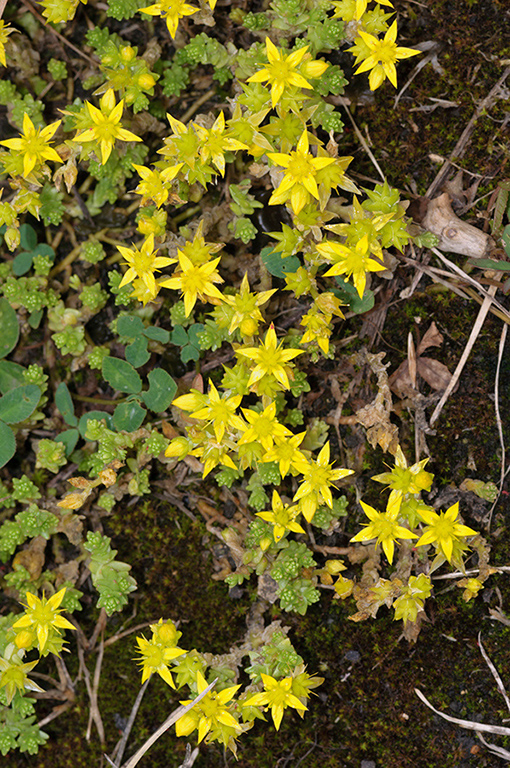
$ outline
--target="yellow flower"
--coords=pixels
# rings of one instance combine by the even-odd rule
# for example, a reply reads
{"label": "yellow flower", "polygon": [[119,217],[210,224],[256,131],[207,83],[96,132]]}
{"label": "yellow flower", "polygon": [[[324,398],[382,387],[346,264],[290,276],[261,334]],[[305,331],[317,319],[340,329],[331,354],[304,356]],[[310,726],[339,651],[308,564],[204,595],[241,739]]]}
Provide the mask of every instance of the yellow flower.
{"label": "yellow flower", "polygon": [[197,12],[199,9],[189,5],[183,0],[159,0],[161,1],[147,7],[140,9],[140,12],[153,16],[159,16],[165,18],[168,30],[172,38],[175,38],[179,20],[183,17],[191,15]]}
{"label": "yellow flower", "polygon": [[24,112],[23,121],[23,131],[20,138],[9,139],[0,141],[0,144],[9,148],[23,157],[23,175],[26,179],[36,166],[43,165],[45,160],[50,160],[61,163],[61,159],[55,150],[49,146],[49,141],[53,136],[61,122],[60,120],[53,123],[41,129],[36,129],[33,124],[28,114]]}
{"label": "yellow flower", "polygon": [[94,141],[100,143],[101,153],[101,161],[104,165],[110,156],[116,140],[129,141],[141,141],[142,139],[131,132],[121,127],[120,122],[123,112],[124,102],[123,98],[117,105],[115,101],[115,92],[109,88],[100,100],[100,109],[93,106],[90,102],[86,102],[89,118],[88,122],[91,127],[76,136],[72,141],[80,143]]}
{"label": "yellow flower", "polygon": [[[236,410],[242,400],[242,396],[238,395],[229,397],[224,394],[222,398],[211,381],[208,397],[202,396],[204,398],[203,403],[199,409],[192,412],[191,417],[212,423],[217,442],[221,443],[226,430],[233,428],[243,431],[245,427],[243,420],[236,414]],[[177,398],[172,404],[179,406],[179,400],[183,398]]]}
{"label": "yellow flower", "polygon": [[5,23],[3,20],[0,20],[0,63],[5,67],[7,66],[6,62],[5,45],[7,41],[8,35],[15,31],[10,25]]}
{"label": "yellow flower", "polygon": [[298,355],[303,354],[303,350],[284,350],[281,343],[277,346],[277,339],[275,330],[272,324],[269,330],[268,330],[263,344],[259,347],[242,347],[236,350],[236,354],[247,358],[255,362],[257,366],[252,370],[248,385],[249,387],[258,382],[265,376],[271,375],[286,389],[290,389],[289,379],[285,364]]}
{"label": "yellow flower", "polygon": [[264,319],[258,307],[266,303],[269,299],[276,291],[276,289],[255,293],[251,293],[247,273],[245,273],[238,293],[233,296],[225,296],[223,300],[235,310],[232,319],[229,329],[229,333],[232,334],[236,328],[239,328],[242,336],[250,337],[256,335],[259,322],[263,322]]}
{"label": "yellow flower", "polygon": [[[210,691],[188,712],[176,721],[176,736],[187,736],[198,727],[198,743],[202,741],[209,732],[215,738],[223,742],[221,735],[225,728],[234,730],[234,735],[241,733],[243,728],[230,712],[226,705],[230,701],[241,686],[235,685],[224,689],[218,693]],[[206,680],[198,670],[197,675],[197,689],[199,695],[208,688]],[[194,700],[180,701],[180,705],[185,706],[191,704]],[[228,730],[225,735],[231,736]],[[225,741],[228,743],[229,737]]]}
{"label": "yellow flower", "polygon": [[[366,10],[369,0],[355,0],[355,13],[354,20],[360,20]],[[377,0],[377,3],[383,5],[388,6],[393,8],[392,3],[388,0]]]}
{"label": "yellow flower", "polygon": [[427,525],[422,535],[416,543],[417,547],[433,543],[437,550],[439,550],[450,563],[454,546],[460,538],[478,535],[476,531],[457,521],[459,510],[459,503],[457,502],[446,511],[438,514],[432,510],[426,509],[419,509],[418,514]]}
{"label": "yellow flower", "polygon": [[280,541],[287,530],[299,533],[305,533],[305,530],[295,520],[299,513],[299,508],[297,505],[291,506],[284,503],[276,490],[274,489],[272,499],[272,511],[256,513],[256,515],[273,525],[273,533],[275,542]]}
{"label": "yellow flower", "polygon": [[[274,107],[280,99],[286,87],[291,86],[312,89],[312,87],[297,69],[303,60],[309,46],[305,46],[293,52],[287,56],[274,45],[270,39],[266,37],[266,53],[269,65],[248,78],[247,82],[269,82],[271,86],[271,92],[272,106]],[[316,60],[312,62],[308,62],[307,73],[309,77],[319,77],[329,65],[325,62]]]}
{"label": "yellow flower", "polygon": [[247,429],[243,424],[244,433],[238,441],[238,445],[243,445],[252,442],[259,442],[267,452],[273,445],[276,438],[284,439],[291,434],[290,430],[283,425],[279,423],[276,417],[276,403],[273,402],[260,413],[256,411],[248,409],[242,409],[244,415],[250,426]]}
{"label": "yellow flower", "polygon": [[179,249],[178,256],[180,270],[171,277],[160,282],[160,286],[175,289],[180,289],[183,295],[186,317],[190,314],[198,298],[202,301],[209,300],[217,303],[223,301],[223,296],[214,283],[222,283],[223,280],[216,269],[220,261],[221,257],[197,266]]}
{"label": "yellow flower", "polygon": [[308,463],[303,453],[298,449],[307,433],[303,432],[281,440],[276,437],[274,446],[263,455],[262,462],[278,462],[280,474],[283,479],[288,474],[291,468],[296,472],[303,473],[308,468]]}
{"label": "yellow flower", "polygon": [[311,522],[319,505],[323,503],[332,508],[333,502],[330,486],[336,481],[353,474],[353,470],[343,469],[333,469],[329,463],[330,453],[330,445],[327,441],[319,453],[316,461],[309,462],[303,474],[303,481],[294,496],[294,501],[300,501],[300,508],[306,520]]}
{"label": "yellow flower", "polygon": [[361,531],[349,540],[352,542],[366,542],[376,538],[378,543],[382,543],[383,549],[390,564],[392,563],[394,551],[394,542],[398,539],[409,539],[418,538],[417,535],[406,528],[398,524],[397,519],[399,514],[401,502],[401,497],[390,497],[387,506],[387,512],[381,513],[361,500],[360,503],[365,513],[369,518],[371,522]]}
{"label": "yellow flower", "polygon": [[27,592],[26,595],[27,605],[23,616],[13,624],[13,629],[22,628],[33,627],[35,631],[40,652],[43,653],[48,642],[51,633],[56,633],[59,637],[61,634],[57,629],[69,629],[74,630],[75,628],[69,621],[60,615],[62,609],[58,609],[65,595],[66,588],[64,587],[47,600],[44,596],[38,599],[34,594]]}
{"label": "yellow flower", "polygon": [[[360,29],[359,35],[368,49],[368,56],[362,56],[366,59],[356,70],[355,74],[370,71],[369,84],[371,90],[377,89],[387,77],[395,88],[397,87],[397,77],[395,63],[400,59],[406,59],[421,52],[417,50],[396,45],[397,25],[396,20],[389,28],[382,40]],[[357,52],[357,47],[349,49]]]}
{"label": "yellow flower", "polygon": [[267,156],[277,164],[287,169],[281,182],[270,198],[269,204],[275,205],[284,203],[290,198],[291,207],[295,214],[299,214],[303,207],[309,202],[311,197],[319,200],[319,193],[315,176],[319,170],[335,162],[335,158],[327,157],[314,157],[309,152],[309,142],[306,128],[302,134],[297,144],[296,151],[292,151],[288,154],[268,152]]}
{"label": "yellow flower", "polygon": [[133,163],[133,167],[138,173],[142,180],[135,190],[137,194],[142,196],[141,204],[144,205],[151,199],[159,209],[167,201],[169,194],[169,190],[165,183],[172,180],[177,174],[182,166],[182,163],[178,164],[171,169],[172,173],[166,173],[164,180],[162,174],[157,168],[153,170]]}
{"label": "yellow flower", "polygon": [[24,696],[25,689],[40,692],[44,690],[36,683],[28,678],[28,673],[37,665],[38,660],[26,663],[22,663],[17,654],[13,654],[10,660],[4,658],[0,658],[0,688],[5,688],[7,706],[9,706],[17,690]]}
{"label": "yellow flower", "polygon": [[186,653],[186,651],[175,646],[171,647],[162,642],[158,642],[157,632],[150,642],[142,636],[136,638],[139,648],[140,657],[138,661],[142,668],[142,683],[149,679],[154,672],[160,675],[165,682],[175,689],[175,685],[171,673],[168,667],[168,662]]}
{"label": "yellow flower", "polygon": [[129,268],[124,275],[119,285],[119,288],[132,282],[139,277],[150,293],[157,296],[157,288],[154,273],[164,267],[170,264],[175,263],[175,259],[164,257],[156,257],[157,249],[154,248],[154,237],[151,233],[143,242],[141,247],[133,246],[131,249],[123,246],[116,246],[126,261]]}
{"label": "yellow flower", "polygon": [[382,251],[380,245],[377,241],[370,241],[366,233],[353,247],[336,242],[327,241],[317,244],[316,248],[319,253],[326,257],[339,259],[323,276],[345,275],[352,276],[354,285],[360,297],[362,297],[366,286],[366,272],[384,271],[385,265],[370,257],[374,251],[379,258],[382,258]]}
{"label": "yellow flower", "polygon": [[273,720],[276,730],[279,730],[285,707],[291,707],[304,712],[307,708],[292,692],[292,677],[287,677],[280,681],[264,673],[260,673],[264,685],[265,691],[251,696],[247,701],[243,702],[243,706],[266,706],[270,707]]}
{"label": "yellow flower", "polygon": [[228,136],[224,136],[225,128],[225,120],[223,111],[221,111],[211,128],[207,129],[197,124],[193,124],[197,134],[201,142],[199,153],[202,160],[206,164],[210,157],[212,162],[223,177],[225,170],[225,163],[224,152],[233,150],[244,149],[249,149],[248,145]]}

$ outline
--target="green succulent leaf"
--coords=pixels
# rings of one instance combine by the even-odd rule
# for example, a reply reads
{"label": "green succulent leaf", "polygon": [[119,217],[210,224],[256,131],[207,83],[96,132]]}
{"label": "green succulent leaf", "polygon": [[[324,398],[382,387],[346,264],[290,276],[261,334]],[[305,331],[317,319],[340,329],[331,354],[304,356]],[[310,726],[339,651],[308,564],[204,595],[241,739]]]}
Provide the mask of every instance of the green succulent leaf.
{"label": "green succulent leaf", "polygon": [[139,394],[142,388],[142,381],[135,369],[130,363],[119,358],[112,357],[108,357],[103,360],[102,372],[105,379],[115,390],[132,394]]}
{"label": "green succulent leaf", "polygon": [[0,358],[6,357],[15,347],[18,341],[19,335],[19,325],[17,315],[15,311],[7,300],[3,297],[0,301],[0,326],[1,330],[0,343]]}
{"label": "green succulent leaf", "polygon": [[0,398],[0,419],[7,424],[15,424],[23,421],[29,417],[36,408],[41,396],[41,389],[36,385],[25,385],[12,390]]}

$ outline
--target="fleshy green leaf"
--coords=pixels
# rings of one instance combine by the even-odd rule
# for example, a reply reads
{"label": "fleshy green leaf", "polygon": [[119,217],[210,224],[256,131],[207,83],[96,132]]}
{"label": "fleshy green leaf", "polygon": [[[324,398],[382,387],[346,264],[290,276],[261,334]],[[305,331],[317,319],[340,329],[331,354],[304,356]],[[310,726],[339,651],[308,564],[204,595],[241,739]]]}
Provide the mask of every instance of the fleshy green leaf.
{"label": "fleshy green leaf", "polygon": [[11,428],[7,424],[0,420],[0,467],[3,467],[14,455],[16,451],[16,443],[14,435]]}
{"label": "fleshy green leaf", "polygon": [[177,385],[169,374],[161,368],[156,368],[148,374],[149,390],[142,392],[142,398],[149,409],[157,413],[165,411],[170,405],[177,391]]}
{"label": "fleshy green leaf", "polygon": [[82,415],[79,421],[78,427],[80,434],[84,439],[87,428],[87,422],[90,420],[95,420],[100,421],[104,419],[106,421],[106,425],[110,430],[113,429],[113,422],[111,414],[102,411],[94,410]]}
{"label": "fleshy green leaf", "polygon": [[301,265],[301,262],[297,256],[293,255],[284,258],[279,251],[275,251],[270,247],[262,248],[260,255],[262,262],[268,271],[274,276],[283,279],[286,273],[291,272],[296,272]]}
{"label": "fleshy green leaf", "polygon": [[18,364],[10,361],[0,360],[0,392],[4,394],[9,391],[24,384],[24,368]]}
{"label": "fleshy green leaf", "polygon": [[74,413],[74,405],[67,385],[62,381],[57,388],[55,395],[55,403],[67,424],[72,427],[76,427],[78,423],[78,420]]}
{"label": "fleshy green leaf", "polygon": [[131,344],[126,347],[125,352],[126,359],[130,364],[136,368],[143,366],[150,358],[150,354],[147,349],[147,340],[142,336],[138,336]]}
{"label": "fleshy green leaf", "polygon": [[143,322],[140,317],[131,315],[122,315],[117,322],[117,331],[121,337],[122,336],[134,339],[140,335],[144,330]]}
{"label": "fleshy green leaf", "polygon": [[12,263],[12,267],[14,275],[21,276],[27,273],[30,269],[32,265],[34,254],[31,252],[21,252],[15,256]]}
{"label": "fleshy green leaf", "polygon": [[112,357],[108,357],[103,360],[102,371],[105,380],[116,390],[132,394],[139,394],[142,388],[142,381],[139,375],[130,363],[119,358]]}
{"label": "fleshy green leaf", "polygon": [[23,421],[31,415],[35,409],[40,399],[41,393],[40,388],[36,385],[25,385],[12,390],[0,398],[0,419],[9,424],[15,424]]}
{"label": "fleshy green leaf", "polygon": [[62,442],[65,447],[65,453],[67,459],[70,456],[76,446],[78,440],[80,435],[78,429],[72,428],[61,433],[55,438],[55,442]]}
{"label": "fleshy green leaf", "polygon": [[6,357],[15,347],[18,341],[19,335],[19,326],[17,316],[15,311],[7,300],[3,297],[0,301],[0,327],[1,331],[0,340],[0,358]]}
{"label": "fleshy green leaf", "polygon": [[139,405],[136,401],[129,401],[119,404],[115,409],[113,419],[114,426],[119,431],[123,431],[132,432],[138,429],[141,425],[146,415],[146,410]]}
{"label": "fleshy green leaf", "polygon": [[20,247],[27,251],[32,251],[37,244],[37,235],[34,229],[31,225],[25,223],[20,226]]}
{"label": "fleshy green leaf", "polygon": [[146,337],[152,340],[157,341],[161,343],[168,343],[170,339],[170,335],[169,331],[159,327],[152,327],[145,328],[143,332]]}

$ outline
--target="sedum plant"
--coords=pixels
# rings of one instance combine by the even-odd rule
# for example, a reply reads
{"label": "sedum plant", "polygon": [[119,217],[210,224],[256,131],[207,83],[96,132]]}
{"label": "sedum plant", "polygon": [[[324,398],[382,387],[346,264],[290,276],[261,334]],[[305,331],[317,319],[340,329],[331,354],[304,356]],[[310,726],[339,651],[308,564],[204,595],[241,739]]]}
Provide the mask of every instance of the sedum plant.
{"label": "sedum plant", "polygon": [[[247,47],[221,43],[192,25],[214,27],[215,0],[192,5],[180,0],[153,3],[109,0],[106,18],[131,19],[161,33],[143,52],[99,23],[85,38],[95,54],[85,89],[95,91],[59,109],[59,118],[47,123],[40,108],[28,110],[16,87],[0,89],[0,100],[9,107],[14,136],[1,140],[0,167],[6,182],[0,210],[5,260],[0,269],[0,314],[5,332],[0,342],[0,465],[20,460],[23,441],[36,425],[44,430],[34,447],[33,476],[15,477],[0,493],[6,516],[0,527],[0,556],[10,569],[4,580],[26,607],[0,625],[0,687],[5,707],[0,722],[0,750],[35,751],[47,736],[35,726],[30,692],[41,692],[30,676],[42,655],[60,659],[64,641],[61,630],[77,628],[61,612],[81,609],[79,586],[88,575],[97,594],[95,605],[105,617],[122,610],[138,585],[102,531],[101,518],[116,514],[123,497],[149,496],[154,474],[165,475],[184,461],[196,473],[196,483],[215,481],[246,498],[244,517],[219,532],[234,564],[222,576],[230,589],[256,579],[257,600],[303,615],[329,589],[336,599],[356,601],[355,621],[375,616],[384,604],[415,640],[436,570],[448,564],[465,574],[465,556],[471,548],[479,554],[479,576],[459,581],[466,600],[476,595],[491,572],[485,540],[461,520],[458,503],[439,513],[420,499],[433,482],[422,461],[409,466],[396,440],[378,441],[395,456],[393,469],[373,478],[391,489],[384,511],[360,501],[369,522],[349,540],[348,561],[321,558],[313,548],[313,533],[334,530],[353,507],[347,497],[355,470],[339,465],[325,422],[305,422],[299,398],[310,389],[304,362],[333,359],[345,311],[360,314],[373,306],[372,281],[392,268],[387,249],[402,250],[411,239],[405,204],[386,182],[365,191],[347,174],[354,158],[340,155],[342,122],[329,96],[341,94],[347,82],[342,70],[327,58],[341,44],[354,57],[355,75],[368,73],[371,90],[396,81],[396,63],[419,52],[399,45],[391,2],[361,0],[272,0],[264,12],[229,11]],[[218,742],[235,753],[237,740],[268,713],[277,731],[287,710],[303,715],[322,679],[308,672],[279,622],[260,627],[223,658],[177,646],[181,635],[173,621],[161,619],[136,639],[143,684],[157,673],[171,688],[185,688],[183,705],[198,703],[176,721],[177,736],[196,734],[199,742]],[[48,329],[44,342],[62,380],[7,359],[29,329]],[[198,67],[210,68],[223,107],[202,113],[200,99],[183,115],[176,99]],[[49,25],[64,25],[80,13],[79,0],[41,0],[39,9]],[[47,243],[26,245],[28,218],[64,228]],[[46,541],[63,534],[76,555],[58,566],[45,551]],[[0,64],[21,75],[21,65],[9,60],[11,27],[0,21]],[[178,381],[165,369],[171,347],[179,348],[179,365],[195,364],[196,371]],[[74,490],[55,503],[46,472],[68,478]],[[202,376],[201,359],[207,350],[221,350],[223,363]],[[275,324],[276,300],[287,301],[293,318],[289,326]],[[54,60],[47,65],[56,88],[63,87],[67,69]],[[231,254],[243,244],[252,246],[251,256],[237,269]],[[89,375],[99,394],[79,396],[77,383]],[[37,551],[39,567],[27,568],[22,553]],[[269,228],[260,217],[276,210],[279,229]],[[109,206],[110,222],[101,224],[102,209]],[[70,248],[59,251],[66,230]],[[13,118],[23,108],[21,127]],[[363,576],[354,571],[363,560]]]}

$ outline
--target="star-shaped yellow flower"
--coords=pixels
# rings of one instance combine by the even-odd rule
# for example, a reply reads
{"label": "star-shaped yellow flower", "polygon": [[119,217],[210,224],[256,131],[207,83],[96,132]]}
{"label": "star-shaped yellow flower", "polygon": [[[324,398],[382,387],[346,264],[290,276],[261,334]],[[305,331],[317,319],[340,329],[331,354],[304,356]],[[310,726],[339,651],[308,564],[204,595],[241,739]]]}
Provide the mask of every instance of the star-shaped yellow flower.
{"label": "star-shaped yellow flower", "polygon": [[247,274],[245,272],[239,291],[234,295],[225,296],[223,300],[235,310],[232,319],[229,329],[229,333],[232,334],[236,328],[239,328],[242,336],[252,337],[257,333],[259,322],[263,322],[263,316],[258,308],[267,302],[277,289],[251,293]]}
{"label": "star-shaped yellow flower", "polygon": [[50,160],[61,163],[62,161],[55,149],[49,146],[49,141],[53,136],[61,122],[60,120],[53,123],[41,129],[36,129],[33,124],[28,114],[24,112],[23,121],[23,132],[19,138],[7,139],[0,142],[0,144],[9,148],[23,157],[23,175],[26,179],[35,167],[43,164],[45,160]]}
{"label": "star-shaped yellow flower", "polygon": [[[271,84],[271,98],[273,108],[278,103],[287,86],[311,89],[313,88],[298,70],[298,66],[302,63],[309,46],[305,46],[286,56],[283,50],[279,51],[270,39],[266,36],[266,53],[268,61],[267,66],[248,78],[247,82],[267,82]],[[320,77],[329,65],[324,61],[315,60],[306,63],[306,74],[310,77]]]}
{"label": "star-shaped yellow flower", "polygon": [[5,45],[7,41],[8,35],[15,31],[9,24],[7,24],[2,20],[0,20],[0,63],[5,67],[7,66],[6,62]]}
{"label": "star-shaped yellow flower", "polygon": [[140,12],[153,16],[165,17],[168,30],[173,39],[176,33],[179,21],[182,17],[188,16],[196,13],[199,9],[187,4],[185,0],[159,0],[161,1],[144,8],[140,9]]}
{"label": "star-shaped yellow flower", "polygon": [[412,532],[408,529],[398,524],[397,519],[399,514],[401,503],[401,497],[390,497],[387,506],[387,511],[382,513],[360,500],[360,504],[371,522],[360,532],[350,539],[351,542],[367,542],[373,539],[377,539],[377,543],[382,543],[383,549],[390,564],[392,563],[394,552],[394,542],[398,539],[408,539],[419,538],[416,534]]}
{"label": "star-shaped yellow flower", "polygon": [[284,439],[291,434],[290,430],[279,422],[276,416],[276,403],[273,402],[260,413],[250,409],[242,409],[244,415],[250,426],[247,428],[243,426],[245,430],[243,435],[238,441],[238,445],[243,445],[252,442],[259,442],[267,452],[272,448],[275,438]]}
{"label": "star-shaped yellow flower", "polygon": [[335,162],[333,157],[315,157],[309,153],[309,142],[307,130],[305,128],[298,142],[296,149],[288,154],[268,152],[267,155],[272,161],[286,169],[284,176],[279,186],[273,193],[268,204],[276,205],[284,203],[289,199],[293,211],[297,215],[312,197],[319,201],[319,193],[315,177],[318,171]]}
{"label": "star-shaped yellow flower", "polygon": [[64,587],[48,599],[44,597],[40,598],[33,594],[28,592],[26,594],[27,605],[23,616],[12,624],[14,629],[32,627],[35,631],[40,652],[43,654],[51,632],[55,632],[60,635],[59,629],[68,629],[75,630],[75,628],[67,619],[60,615],[61,609],[59,607],[65,595],[66,588]]}
{"label": "star-shaped yellow flower", "polygon": [[476,531],[457,521],[459,510],[459,503],[457,502],[445,512],[441,512],[438,514],[432,510],[419,509],[418,514],[427,525],[423,533],[416,544],[417,547],[432,543],[444,556],[450,563],[454,546],[460,538],[478,535]]}
{"label": "star-shaped yellow flower", "polygon": [[[221,444],[226,430],[234,428],[243,431],[245,428],[245,424],[241,418],[235,413],[242,399],[242,395],[236,395],[229,397],[224,394],[222,398],[211,381],[208,396],[203,396],[203,402],[201,407],[191,413],[191,417],[212,423],[216,439]],[[172,403],[179,406],[179,398]]]}
{"label": "star-shaped yellow flower", "polygon": [[131,248],[121,246],[116,246],[126,261],[129,268],[124,275],[119,285],[120,288],[134,281],[137,277],[141,279],[146,287],[152,294],[157,295],[157,288],[154,273],[158,271],[162,268],[170,264],[175,263],[175,259],[167,257],[156,257],[157,249],[154,248],[154,235],[150,234],[144,241],[139,249],[136,245]]}
{"label": "star-shaped yellow flower", "polygon": [[175,289],[180,289],[183,294],[186,317],[190,314],[198,299],[204,301],[208,299],[216,303],[223,301],[223,295],[214,284],[224,282],[216,269],[222,257],[220,257],[200,265],[195,265],[182,251],[178,251],[179,271],[172,277],[159,282],[160,286]]}
{"label": "star-shaped yellow flower", "polygon": [[275,542],[280,541],[287,530],[298,533],[305,533],[305,530],[296,522],[296,518],[299,514],[299,508],[297,505],[291,506],[284,503],[276,490],[274,490],[272,498],[272,511],[256,513],[257,516],[273,525],[273,534]]}
{"label": "star-shaped yellow flower", "polygon": [[338,242],[325,241],[316,245],[317,251],[322,255],[329,258],[334,257],[337,261],[323,276],[330,276],[341,275],[352,276],[354,285],[360,297],[362,297],[366,286],[366,272],[372,272],[383,271],[385,268],[384,264],[372,258],[372,253],[382,259],[382,249],[377,241],[370,241],[366,233],[354,246],[345,245]]}
{"label": "star-shaped yellow flower", "polygon": [[[397,87],[397,76],[395,64],[399,59],[405,59],[421,53],[417,50],[399,46],[395,43],[397,32],[397,25],[396,20],[388,29],[383,39],[379,39],[375,36],[360,30],[359,35],[368,49],[368,56],[362,56],[365,60],[354,73],[357,74],[370,71],[369,84],[371,90],[377,89],[387,77],[395,88]],[[359,54],[358,47],[349,48]]]}
{"label": "star-shaped yellow flower", "polygon": [[341,468],[335,469],[329,464],[330,452],[330,445],[327,441],[319,453],[316,461],[309,462],[303,474],[303,481],[294,496],[294,501],[300,501],[300,508],[306,520],[311,522],[319,505],[323,503],[332,508],[333,501],[330,487],[338,480],[353,474],[353,470]]}
{"label": "star-shaped yellow flower", "polygon": [[303,354],[303,350],[289,349],[285,351],[282,347],[282,343],[278,344],[275,330],[272,324],[267,333],[263,344],[259,347],[242,347],[236,350],[236,354],[247,358],[257,364],[252,371],[248,384],[249,387],[258,382],[265,376],[271,375],[286,389],[290,388],[288,375],[285,364],[298,355]]}
{"label": "star-shaped yellow flower", "polygon": [[75,137],[72,141],[80,143],[94,141],[100,144],[102,165],[106,163],[114,146],[116,140],[129,141],[142,141],[142,139],[131,132],[121,127],[120,122],[125,104],[123,99],[116,105],[114,89],[108,89],[100,100],[100,110],[89,102],[85,102],[89,117],[89,122],[92,126]]}
{"label": "star-shaped yellow flower", "polygon": [[265,673],[261,673],[262,681],[264,685],[265,691],[254,695],[244,702],[242,706],[266,706],[270,707],[273,720],[276,730],[279,730],[283,714],[285,708],[290,707],[294,708],[301,712],[305,712],[307,708],[292,692],[292,677],[287,677],[279,681]]}

